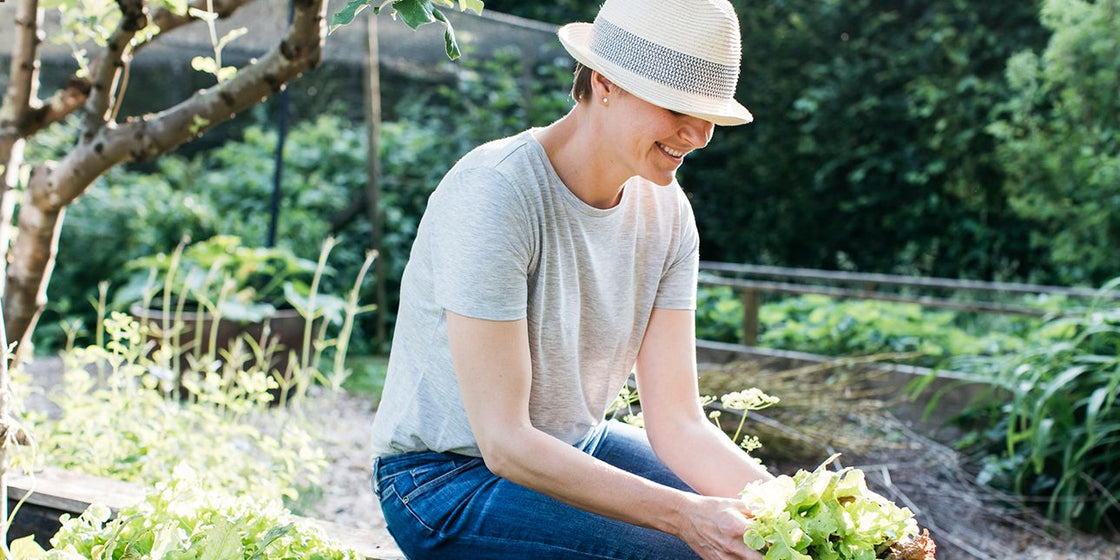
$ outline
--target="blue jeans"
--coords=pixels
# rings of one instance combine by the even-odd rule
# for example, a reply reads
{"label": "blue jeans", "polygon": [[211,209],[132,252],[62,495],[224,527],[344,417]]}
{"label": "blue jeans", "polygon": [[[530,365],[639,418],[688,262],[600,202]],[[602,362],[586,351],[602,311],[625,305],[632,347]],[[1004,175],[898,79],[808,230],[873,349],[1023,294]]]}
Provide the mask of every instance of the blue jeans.
{"label": "blue jeans", "polygon": [[[374,463],[373,487],[379,498],[388,529],[406,556],[412,560],[441,559],[469,560],[612,559],[693,559],[698,558],[684,542],[666,533],[625,523],[581,510],[491,474],[481,459],[449,453],[420,452],[378,458]],[[579,449],[614,466],[659,483],[686,491],[693,491],[654,455],[643,430],[615,421],[604,422],[576,445]]]}

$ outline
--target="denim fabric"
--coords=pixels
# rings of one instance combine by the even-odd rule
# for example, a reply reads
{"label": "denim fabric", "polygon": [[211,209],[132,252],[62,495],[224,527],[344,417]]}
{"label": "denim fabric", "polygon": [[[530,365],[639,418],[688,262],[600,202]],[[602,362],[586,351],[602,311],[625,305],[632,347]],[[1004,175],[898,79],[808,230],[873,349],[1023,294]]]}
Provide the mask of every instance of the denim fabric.
{"label": "denim fabric", "polygon": [[[420,452],[378,458],[374,465],[373,486],[379,498],[389,532],[410,560],[443,559],[526,560],[549,559],[693,559],[697,556],[682,541],[666,533],[620,522],[574,508],[557,500],[493,475],[481,459],[448,453]],[[581,450],[617,467],[662,484],[687,491],[692,490],[656,458],[642,430],[615,421],[603,423],[577,444]]]}

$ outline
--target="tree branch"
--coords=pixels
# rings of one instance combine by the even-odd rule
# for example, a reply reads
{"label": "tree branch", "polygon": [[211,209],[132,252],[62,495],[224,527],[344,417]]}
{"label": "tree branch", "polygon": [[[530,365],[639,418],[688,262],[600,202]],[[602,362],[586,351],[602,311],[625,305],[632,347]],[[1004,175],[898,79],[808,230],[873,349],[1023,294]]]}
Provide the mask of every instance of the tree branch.
{"label": "tree branch", "polygon": [[86,102],[86,115],[80,142],[85,143],[91,141],[109,120],[110,108],[116,97],[116,86],[123,69],[131,60],[130,44],[134,36],[147,25],[147,16],[144,11],[144,0],[116,0],[122,15],[119,25],[110,37],[103,54],[92,70],[93,77],[90,94]]}
{"label": "tree branch", "polygon": [[[174,29],[198,20],[190,16],[189,13],[177,14],[164,7],[160,7],[152,11],[150,18],[150,23],[160,30],[150,39],[134,46],[133,50],[134,54],[161,35]],[[213,9],[221,20],[231,16],[237,9],[253,0],[214,0]],[[207,9],[207,0],[192,0],[188,7],[203,10]]]}
{"label": "tree branch", "polygon": [[91,84],[87,79],[71,76],[66,88],[58,90],[52,97],[40,106],[29,112],[19,127],[20,132],[23,137],[30,137],[40,130],[52,124],[61,120],[82,106],[90,96]]}
{"label": "tree branch", "polygon": [[38,0],[21,0],[17,8],[15,19],[15,36],[11,60],[8,86],[3,102],[0,106],[0,164],[8,165],[14,143],[24,136],[20,134],[19,125],[31,109],[37,93],[38,47],[42,40],[40,28],[43,13],[38,6]]}
{"label": "tree branch", "polygon": [[96,138],[76,147],[61,161],[53,174],[58,179],[50,181],[44,191],[36,193],[37,203],[46,208],[59,208],[77,197],[85,187],[111,166],[126,160],[146,160],[170,151],[216,125],[231,119],[239,112],[255,105],[307,69],[317,65],[321,58],[321,47],[326,31],[324,15],[326,5],[315,0],[297,1],[296,14],[288,34],[279,45],[256,62],[242,69],[230,80],[209,88],[158,114],[133,118],[122,124],[103,128]]}

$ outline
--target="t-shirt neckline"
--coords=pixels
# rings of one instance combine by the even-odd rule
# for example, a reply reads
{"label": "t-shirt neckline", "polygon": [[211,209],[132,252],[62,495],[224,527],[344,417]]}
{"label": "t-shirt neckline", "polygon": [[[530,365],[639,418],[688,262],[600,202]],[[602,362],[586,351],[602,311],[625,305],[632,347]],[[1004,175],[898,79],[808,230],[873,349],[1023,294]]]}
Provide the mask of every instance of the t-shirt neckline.
{"label": "t-shirt neckline", "polygon": [[535,150],[549,176],[550,189],[559,191],[559,195],[574,209],[583,214],[593,217],[605,217],[617,213],[626,203],[633,188],[629,180],[623,185],[622,195],[618,203],[610,208],[603,209],[592,206],[581,199],[571,191],[559,176],[551,162],[546,151],[540,141],[536,138],[535,134],[543,129],[539,127],[535,127],[524,132],[527,138],[526,142]]}

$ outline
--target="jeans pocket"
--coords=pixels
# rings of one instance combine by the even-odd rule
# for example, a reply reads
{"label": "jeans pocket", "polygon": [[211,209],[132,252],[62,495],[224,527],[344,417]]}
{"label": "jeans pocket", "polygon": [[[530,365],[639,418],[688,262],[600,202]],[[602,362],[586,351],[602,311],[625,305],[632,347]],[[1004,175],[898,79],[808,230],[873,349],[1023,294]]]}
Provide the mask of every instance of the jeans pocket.
{"label": "jeans pocket", "polygon": [[464,497],[470,494],[480,481],[472,480],[459,480],[460,475],[483,465],[483,460],[475,458],[462,462],[451,462],[443,464],[430,464],[421,466],[409,471],[414,486],[407,488],[403,484],[396,487],[395,492],[399,495],[401,505],[411,514],[413,518],[427,529],[434,532],[440,532],[438,528]]}

